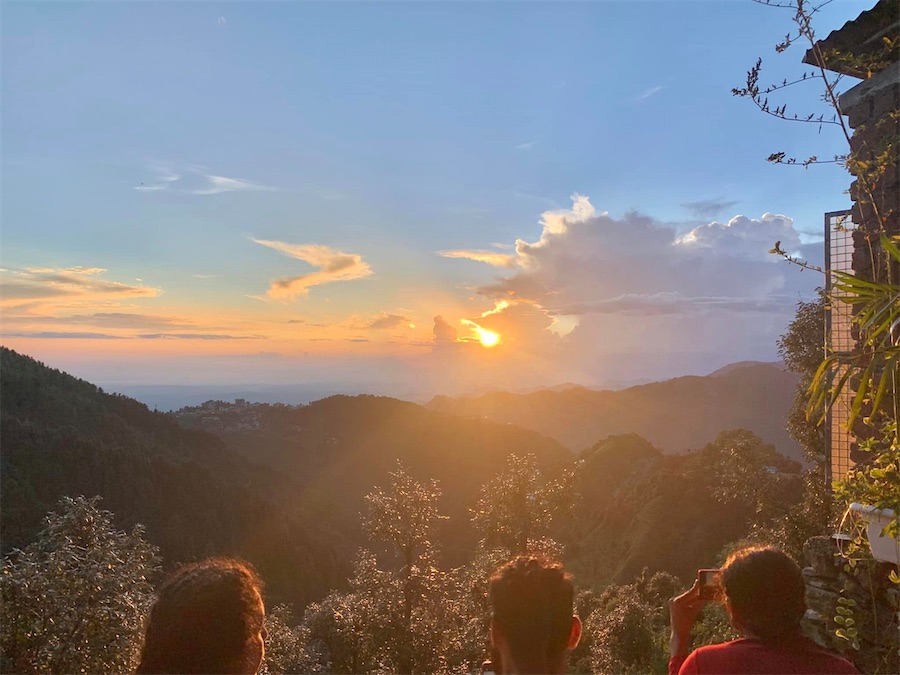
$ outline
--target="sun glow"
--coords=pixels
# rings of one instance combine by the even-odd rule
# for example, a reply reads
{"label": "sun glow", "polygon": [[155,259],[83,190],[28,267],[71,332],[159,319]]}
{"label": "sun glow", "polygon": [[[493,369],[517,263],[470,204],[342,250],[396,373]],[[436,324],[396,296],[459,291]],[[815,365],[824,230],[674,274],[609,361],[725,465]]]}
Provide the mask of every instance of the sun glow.
{"label": "sun glow", "polygon": [[471,320],[461,318],[460,323],[470,327],[477,337],[478,340],[484,347],[489,348],[493,347],[499,344],[501,340],[501,335],[493,331],[484,328]]}
{"label": "sun glow", "polygon": [[477,326],[476,331],[478,333],[481,344],[485,347],[488,348],[496,346],[500,341],[500,335],[492,331],[487,330]]}

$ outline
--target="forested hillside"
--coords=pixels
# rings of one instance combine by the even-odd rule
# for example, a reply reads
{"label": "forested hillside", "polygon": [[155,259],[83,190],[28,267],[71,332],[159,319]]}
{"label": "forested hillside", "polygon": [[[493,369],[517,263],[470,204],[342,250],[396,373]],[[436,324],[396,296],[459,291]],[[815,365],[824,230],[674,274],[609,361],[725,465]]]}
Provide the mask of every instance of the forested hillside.
{"label": "forested hillside", "polygon": [[426,407],[440,412],[513,424],[537,431],[557,440],[577,453],[609,435],[629,433],[640,434],[665,452],[682,452],[711,442],[722,430],[738,428],[748,429],[776,447],[779,452],[798,461],[803,461],[803,448],[785,432],[786,419],[795,395],[798,377],[780,366],[762,363],[736,364],[704,377],[690,376],[633,387],[619,391],[594,391],[579,387],[559,391],[544,390],[527,394],[493,393],[475,397],[435,397]]}
{"label": "forested hillside", "polygon": [[354,549],[334,530],[306,515],[293,497],[295,489],[276,472],[241,458],[211,433],[181,429],[174,420],[128,398],[106,394],[94,386],[4,348],[0,353],[0,491],[3,497],[0,518],[3,554],[30,543],[46,514],[62,496],[101,495],[103,507],[115,512],[123,528],[140,522],[146,526],[148,539],[160,547],[164,558],[171,563],[217,554],[240,555],[256,562],[275,594],[302,603],[341,583],[350,567],[346,556]]}
{"label": "forested hillside", "polygon": [[182,424],[214,431],[233,450],[289,476],[301,486],[298,496],[309,509],[315,509],[321,519],[358,541],[364,542],[358,516],[363,506],[363,496],[383,480],[399,460],[418,480],[438,480],[443,489],[439,506],[450,518],[439,527],[444,559],[448,564],[463,564],[476,541],[469,525],[469,510],[474,504],[480,487],[503,467],[509,454],[534,455],[539,466],[551,469],[571,465],[573,454],[554,440],[529,430],[484,420],[460,419],[395,399],[363,395],[354,397],[334,396],[302,407],[213,403],[204,408],[187,408],[175,413]]}
{"label": "forested hillside", "polygon": [[582,452],[578,461],[577,484],[580,500],[576,517],[564,537],[573,569],[585,578],[603,582],[630,583],[646,566],[651,572],[665,571],[688,580],[699,567],[714,565],[725,545],[742,539],[774,519],[783,516],[798,499],[802,490],[801,465],[778,454],[773,447],[744,429],[721,432],[715,440],[694,452],[668,456],[636,434],[609,437]]}

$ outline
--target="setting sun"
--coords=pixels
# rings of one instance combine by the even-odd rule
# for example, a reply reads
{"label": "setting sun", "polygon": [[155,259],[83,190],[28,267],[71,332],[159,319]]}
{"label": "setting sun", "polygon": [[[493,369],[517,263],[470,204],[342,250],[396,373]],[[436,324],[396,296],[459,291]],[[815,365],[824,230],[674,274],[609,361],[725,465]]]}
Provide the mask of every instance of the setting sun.
{"label": "setting sun", "polygon": [[500,341],[500,335],[494,332],[479,327],[475,329],[478,332],[480,341],[483,346],[488,348],[496,346]]}

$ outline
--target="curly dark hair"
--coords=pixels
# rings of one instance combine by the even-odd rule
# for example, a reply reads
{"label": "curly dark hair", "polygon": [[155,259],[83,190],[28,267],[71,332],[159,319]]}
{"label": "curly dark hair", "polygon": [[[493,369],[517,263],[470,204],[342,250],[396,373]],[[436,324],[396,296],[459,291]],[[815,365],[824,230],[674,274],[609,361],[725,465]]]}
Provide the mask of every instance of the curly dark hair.
{"label": "curly dark hair", "polygon": [[733,611],[744,625],[760,640],[775,641],[793,634],[797,631],[806,609],[805,598],[805,588],[800,567],[791,558],[781,551],[771,547],[752,546],[737,550],[729,556],[722,570],[722,587]]}
{"label": "curly dark hair", "polygon": [[252,647],[252,640],[263,631],[265,615],[261,600],[263,583],[252,565],[244,561],[227,558],[212,558],[181,566],[159,587],[157,600],[150,611],[138,674],[204,673],[219,674],[252,672],[255,666],[251,661],[258,657]]}
{"label": "curly dark hair", "polygon": [[494,623],[508,643],[519,673],[548,673],[563,656],[572,626],[574,607],[574,588],[571,576],[560,563],[541,556],[519,556],[499,568],[490,580],[490,598]]}

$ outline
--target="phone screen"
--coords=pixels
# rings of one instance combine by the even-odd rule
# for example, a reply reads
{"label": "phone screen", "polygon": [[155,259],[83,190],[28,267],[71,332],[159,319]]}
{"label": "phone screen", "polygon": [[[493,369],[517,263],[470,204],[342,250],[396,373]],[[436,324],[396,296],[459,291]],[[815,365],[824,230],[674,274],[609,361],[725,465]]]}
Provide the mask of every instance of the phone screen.
{"label": "phone screen", "polygon": [[721,573],[719,569],[702,569],[698,571],[698,577],[700,597],[708,600],[718,598],[721,587]]}

